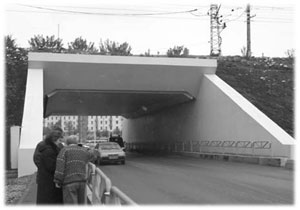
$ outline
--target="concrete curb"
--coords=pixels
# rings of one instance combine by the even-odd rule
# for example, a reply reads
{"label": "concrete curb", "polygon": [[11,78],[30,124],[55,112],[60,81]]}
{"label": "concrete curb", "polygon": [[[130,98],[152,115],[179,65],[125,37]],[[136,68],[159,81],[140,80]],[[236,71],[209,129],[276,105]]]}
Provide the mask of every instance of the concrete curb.
{"label": "concrete curb", "polygon": [[240,155],[232,154],[228,154],[208,153],[188,152],[175,152],[175,154],[205,159],[221,160],[225,161],[240,162],[254,164],[265,165],[279,167],[283,167],[287,169],[292,170],[294,169],[294,160],[283,157],[265,157],[261,156],[259,157]]}

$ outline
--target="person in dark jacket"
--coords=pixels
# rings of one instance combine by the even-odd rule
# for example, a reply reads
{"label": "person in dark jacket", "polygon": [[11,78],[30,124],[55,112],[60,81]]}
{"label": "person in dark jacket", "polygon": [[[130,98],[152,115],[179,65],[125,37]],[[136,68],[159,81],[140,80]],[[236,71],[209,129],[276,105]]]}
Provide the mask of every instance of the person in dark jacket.
{"label": "person in dark jacket", "polygon": [[[38,167],[40,163],[41,155],[40,149],[45,146],[46,142],[45,144],[45,137],[43,140],[38,143],[35,149],[33,157],[33,160],[36,166]],[[61,134],[62,135],[63,135],[63,131],[60,127],[56,126],[51,130],[56,130],[60,132]],[[37,172],[36,177],[36,183],[38,183],[39,175]],[[61,144],[59,144],[59,147],[61,148],[64,146]]]}
{"label": "person in dark jacket", "polygon": [[62,133],[57,130],[53,130],[46,137],[43,144],[40,144],[38,149],[39,153],[39,157],[37,163],[38,170],[37,189],[37,204],[62,204],[63,202],[62,192],[61,188],[57,188],[53,182],[56,165],[56,160],[60,150],[58,146],[62,137]]}

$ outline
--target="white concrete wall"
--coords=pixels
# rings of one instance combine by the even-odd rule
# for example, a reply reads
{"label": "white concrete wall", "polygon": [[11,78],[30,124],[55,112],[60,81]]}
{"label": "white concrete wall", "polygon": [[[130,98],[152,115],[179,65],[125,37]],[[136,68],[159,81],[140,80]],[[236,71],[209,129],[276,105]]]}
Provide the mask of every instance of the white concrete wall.
{"label": "white concrete wall", "polygon": [[20,139],[20,126],[12,126],[10,129],[10,151],[11,169],[17,169],[18,167],[18,151]]}
{"label": "white concrete wall", "polygon": [[[204,75],[200,85],[199,93],[196,100],[190,103],[179,105],[156,114],[133,120],[126,120],[124,127],[124,140],[128,142],[163,142],[186,141],[267,141],[273,142],[270,150],[256,150],[256,155],[280,156],[293,158],[293,151],[294,139],[290,136],[281,128],[244,98],[236,91],[215,75]],[[236,152],[249,154],[248,149],[241,149],[229,152]],[[213,148],[206,148],[207,151],[212,150],[215,152],[223,152],[219,149]]]}
{"label": "white concrete wall", "polygon": [[22,123],[20,145],[19,144],[18,165],[18,177],[31,174],[37,170],[33,162],[33,152],[38,142],[42,141],[43,129],[43,69],[28,69],[27,79],[26,90]]}

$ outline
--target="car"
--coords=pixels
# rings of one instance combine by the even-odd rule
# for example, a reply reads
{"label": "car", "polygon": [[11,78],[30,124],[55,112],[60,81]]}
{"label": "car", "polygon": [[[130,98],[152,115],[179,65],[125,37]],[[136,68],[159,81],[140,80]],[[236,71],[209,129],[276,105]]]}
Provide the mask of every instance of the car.
{"label": "car", "polygon": [[125,160],[126,156],[125,153],[119,145],[118,143],[112,142],[101,142],[103,143],[99,143],[95,146],[95,150],[98,151],[97,157],[95,162],[98,166],[99,165],[103,163],[118,163],[125,164]]}
{"label": "car", "polygon": [[94,148],[97,144],[98,143],[104,142],[108,142],[108,137],[100,137],[100,139],[98,139],[86,140],[85,144],[89,146],[90,148]]}

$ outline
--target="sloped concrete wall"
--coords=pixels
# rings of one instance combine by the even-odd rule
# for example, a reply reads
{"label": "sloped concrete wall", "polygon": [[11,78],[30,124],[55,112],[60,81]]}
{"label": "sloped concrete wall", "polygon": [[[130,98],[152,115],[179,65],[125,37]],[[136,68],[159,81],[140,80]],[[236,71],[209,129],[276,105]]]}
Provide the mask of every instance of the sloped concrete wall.
{"label": "sloped concrete wall", "polygon": [[36,146],[38,142],[42,140],[43,132],[43,69],[28,69],[28,70],[25,99],[23,115],[21,131],[21,135],[18,154],[18,175],[19,177],[31,174],[36,171],[36,167],[33,162],[33,153]]}
{"label": "sloped concrete wall", "polygon": [[[290,136],[282,129],[237,92],[223,81],[217,75],[204,75],[199,88],[199,93],[195,101],[174,107],[155,114],[132,120],[126,120],[124,124],[124,139],[128,142],[162,142],[189,141],[270,141],[272,145],[270,150],[256,150],[254,155],[280,156],[284,157],[293,158],[293,151],[294,139]],[[229,152],[235,152],[248,154],[252,152],[244,148],[237,151],[236,149]],[[224,152],[222,148],[214,148],[213,152]],[[208,152],[212,152],[212,148],[206,148]]]}

